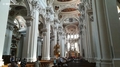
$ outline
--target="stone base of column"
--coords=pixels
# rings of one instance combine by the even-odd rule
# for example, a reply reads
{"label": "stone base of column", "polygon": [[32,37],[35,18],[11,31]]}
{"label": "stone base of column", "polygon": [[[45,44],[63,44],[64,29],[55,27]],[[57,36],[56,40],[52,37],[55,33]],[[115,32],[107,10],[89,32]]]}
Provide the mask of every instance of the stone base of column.
{"label": "stone base of column", "polygon": [[0,59],[0,67],[2,67],[4,64],[3,59]]}
{"label": "stone base of column", "polygon": [[91,57],[87,59],[89,60],[87,61],[91,62],[95,62],[95,59],[92,57]]}
{"label": "stone base of column", "polygon": [[50,57],[42,57],[42,60],[50,60]]}
{"label": "stone base of column", "polygon": [[112,60],[108,59],[102,59],[101,62],[101,67],[113,67],[112,64]]}
{"label": "stone base of column", "polygon": [[96,67],[101,67],[101,60],[100,59],[96,59]]}
{"label": "stone base of column", "polygon": [[27,58],[27,62],[34,62],[38,59],[35,58]]}
{"label": "stone base of column", "polygon": [[114,59],[113,60],[113,67],[120,67],[120,58],[116,58]]}

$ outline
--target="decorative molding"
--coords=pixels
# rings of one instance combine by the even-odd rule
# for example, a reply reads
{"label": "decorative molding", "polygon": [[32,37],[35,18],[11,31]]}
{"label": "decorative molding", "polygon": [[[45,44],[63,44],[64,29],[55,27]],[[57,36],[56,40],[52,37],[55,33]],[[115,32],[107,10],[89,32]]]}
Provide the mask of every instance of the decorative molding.
{"label": "decorative molding", "polygon": [[32,22],[33,22],[33,17],[32,16],[28,16],[23,18],[27,21],[26,22],[27,27],[30,27]]}
{"label": "decorative molding", "polygon": [[54,14],[54,11],[52,7],[47,6],[46,8],[46,12],[51,13],[49,14]]}
{"label": "decorative molding", "polygon": [[12,31],[14,30],[13,26],[8,24],[7,26],[7,30],[8,29]]}
{"label": "decorative molding", "polygon": [[31,0],[31,3],[34,9],[38,9],[39,10],[40,9],[40,5],[38,1],[33,0],[32,2]]}
{"label": "decorative molding", "polygon": [[79,9],[80,13],[81,12],[85,11],[85,8],[84,3],[80,3],[79,5],[78,3]]}
{"label": "decorative molding", "polygon": [[57,26],[56,27],[55,25],[54,30],[57,30]]}
{"label": "decorative molding", "polygon": [[40,30],[43,32],[47,32],[47,30],[48,29],[44,28]]}
{"label": "decorative molding", "polygon": [[94,20],[93,15],[90,15],[89,17],[91,22],[95,21]]}
{"label": "decorative molding", "polygon": [[58,32],[59,36],[60,35],[64,34],[62,32]]}
{"label": "decorative molding", "polygon": [[81,0],[81,2],[86,3],[86,0]]}
{"label": "decorative molding", "polygon": [[81,16],[79,18],[80,22],[83,22],[83,20]]}
{"label": "decorative molding", "polygon": [[93,12],[90,10],[87,11],[87,12],[89,16],[89,19],[92,23],[94,21]]}
{"label": "decorative molding", "polygon": [[46,32],[43,32],[43,36],[46,36]]}
{"label": "decorative molding", "polygon": [[56,18],[54,18],[54,22],[56,23],[60,23],[60,21]]}
{"label": "decorative molding", "polygon": [[41,39],[43,38],[39,37],[36,39],[41,42],[43,40]]}

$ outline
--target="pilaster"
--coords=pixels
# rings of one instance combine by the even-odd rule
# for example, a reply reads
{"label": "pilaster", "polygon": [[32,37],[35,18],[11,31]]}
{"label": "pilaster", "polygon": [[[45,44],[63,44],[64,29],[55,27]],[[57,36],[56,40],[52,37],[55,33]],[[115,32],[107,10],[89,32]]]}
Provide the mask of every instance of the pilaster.
{"label": "pilaster", "polygon": [[93,11],[95,19],[94,19],[96,23],[97,21],[98,30],[99,34],[98,32],[99,36],[99,43],[100,41],[99,45],[96,46],[101,46],[99,48],[101,52],[101,59],[100,57],[101,61],[101,62],[99,66],[102,67],[112,67],[112,55],[110,45],[111,47],[110,42],[110,40],[108,30],[108,26],[107,22],[108,22],[106,19],[106,15],[105,10],[107,9],[104,8],[105,6],[104,0],[93,0],[94,3],[92,4],[95,6]]}
{"label": "pilaster", "polygon": [[37,4],[32,6],[35,7],[33,9],[33,13],[35,13],[31,16],[25,17],[25,18],[27,22],[26,23],[28,27],[27,26],[27,31],[26,35],[27,33],[26,38],[26,42],[25,40],[26,44],[24,46],[24,50],[27,50],[23,52],[23,58],[27,58],[27,62],[31,62],[36,61],[36,56],[37,58],[36,54],[37,56],[37,44],[38,30],[39,17],[39,13],[37,5],[38,7],[38,4]]}
{"label": "pilaster", "polygon": [[[9,6],[10,0],[1,0],[0,3],[0,19],[1,23],[0,27],[0,31],[2,31],[0,34],[0,66],[4,65],[3,64],[3,59],[2,58],[4,45],[5,35],[6,28],[7,24],[8,14],[9,10]],[[9,5],[6,5],[7,4]]]}
{"label": "pilaster", "polygon": [[108,31],[109,35],[108,33],[109,37],[110,41],[109,41],[111,52],[112,57],[113,59],[112,58],[113,62],[113,67],[119,67],[120,65],[120,53],[119,55],[120,44],[119,46],[120,43],[119,38],[120,40],[120,36],[119,32],[120,34],[119,28],[120,30],[120,24],[118,12],[116,6],[117,6],[116,1],[117,0],[103,0],[104,5],[105,7],[104,6],[105,10],[105,12],[106,16],[105,14],[106,20],[105,18],[108,29]]}
{"label": "pilaster", "polygon": [[54,46],[56,45],[54,41],[55,41],[55,37],[53,33],[50,38],[51,39],[50,42],[50,46],[51,44],[50,49],[50,55],[51,59],[52,59],[56,58],[54,56]]}
{"label": "pilaster", "polygon": [[40,56],[42,56],[42,44],[41,37],[38,37],[37,42],[37,57]]}
{"label": "pilaster", "polygon": [[14,27],[13,29],[13,26],[15,26],[8,23],[7,26],[5,37],[4,46],[3,55],[10,55],[10,49],[12,42],[11,44],[12,41],[12,36]]}

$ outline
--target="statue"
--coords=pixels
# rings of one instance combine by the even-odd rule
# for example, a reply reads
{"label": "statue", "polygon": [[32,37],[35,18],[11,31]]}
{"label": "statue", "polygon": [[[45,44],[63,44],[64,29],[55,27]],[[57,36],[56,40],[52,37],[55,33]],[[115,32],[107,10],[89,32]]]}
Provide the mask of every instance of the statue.
{"label": "statue", "polygon": [[60,46],[58,43],[54,46],[54,54],[57,58],[60,54],[60,50],[59,52]]}

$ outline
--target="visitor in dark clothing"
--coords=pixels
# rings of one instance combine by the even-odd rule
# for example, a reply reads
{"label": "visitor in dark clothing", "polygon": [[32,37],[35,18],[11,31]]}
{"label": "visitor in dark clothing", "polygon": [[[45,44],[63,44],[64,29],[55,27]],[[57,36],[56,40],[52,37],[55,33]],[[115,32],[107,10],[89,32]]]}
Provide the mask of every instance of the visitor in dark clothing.
{"label": "visitor in dark clothing", "polygon": [[21,61],[20,65],[21,67],[25,67],[27,62],[25,58]]}

